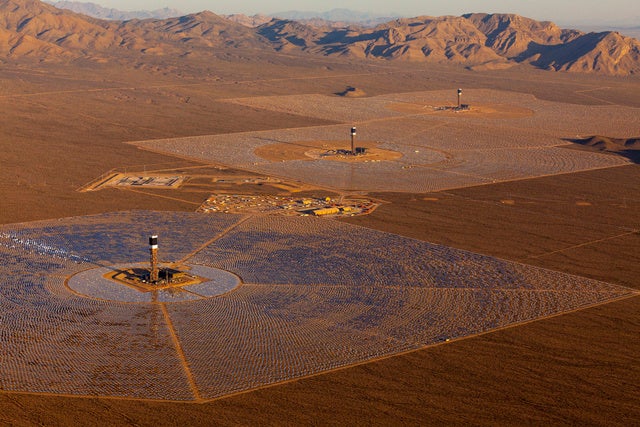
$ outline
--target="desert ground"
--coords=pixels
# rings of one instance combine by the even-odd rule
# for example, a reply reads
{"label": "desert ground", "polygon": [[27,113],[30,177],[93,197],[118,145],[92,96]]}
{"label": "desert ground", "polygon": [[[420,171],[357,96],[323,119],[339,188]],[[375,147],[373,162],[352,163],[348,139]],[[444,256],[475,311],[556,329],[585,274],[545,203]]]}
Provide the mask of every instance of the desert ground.
{"label": "desert ground", "polygon": [[[8,425],[62,425],[81,419],[84,425],[251,424],[311,423],[330,424],[557,424],[632,425],[640,418],[638,365],[640,321],[639,258],[640,168],[626,157],[567,149],[567,139],[598,134],[619,138],[635,138],[640,127],[640,87],[639,80],[544,72],[523,68],[486,72],[440,66],[316,59],[306,63],[285,55],[262,59],[259,54],[226,58],[213,64],[149,63],[137,69],[81,63],[70,66],[28,63],[4,64],[0,72],[1,132],[0,214],[3,230],[28,227],[28,222],[133,210],[194,212],[213,191],[283,194],[283,188],[212,183],[205,177],[273,175],[296,183],[298,194],[321,196],[353,191],[384,201],[372,214],[343,220],[376,233],[383,232],[527,266],[602,282],[626,291],[624,298],[565,309],[548,317],[378,359],[364,363],[355,360],[329,372],[313,372],[291,381],[264,385],[200,402],[95,395],[78,397],[76,391],[4,392],[0,393],[0,423]],[[529,167],[543,164],[525,155],[515,159],[525,168],[486,170],[485,161],[451,174],[474,178],[462,183],[450,182],[430,188],[419,175],[410,186],[340,186],[331,181],[315,181],[275,166],[283,162],[267,155],[246,163],[230,161],[224,149],[219,158],[209,152],[182,153],[153,146],[181,141],[222,141],[244,147],[258,135],[267,135],[265,144],[307,141],[336,141],[354,121],[362,122],[363,140],[396,145],[392,151],[400,151],[410,135],[426,135],[418,150],[454,150],[467,156],[476,147],[448,146],[445,129],[454,126],[460,136],[476,130],[482,141],[499,141],[507,129],[507,146],[492,146],[490,152],[506,152],[517,146],[549,150],[565,160],[551,170]],[[123,171],[197,171],[197,179],[177,189],[120,188],[80,191],[105,173]],[[483,109],[470,116],[421,114],[421,106],[451,101],[444,96],[461,86]],[[363,89],[367,97],[349,98],[367,107],[353,110],[335,108],[346,99],[335,95],[350,86]],[[387,141],[365,133],[369,120],[386,132]],[[322,162],[332,168],[351,167],[350,162]],[[495,97],[509,98],[508,114]],[[302,108],[319,99],[320,107],[312,111]],[[439,128],[429,127],[439,120],[448,124]],[[254,155],[257,144],[249,145],[248,156]],[[201,375],[216,375],[200,365]],[[390,140],[405,131],[404,141]],[[383,98],[392,108],[379,107]],[[423,165],[438,164],[425,157]],[[392,118],[404,124],[395,128]],[[402,162],[402,157],[384,161]]]}

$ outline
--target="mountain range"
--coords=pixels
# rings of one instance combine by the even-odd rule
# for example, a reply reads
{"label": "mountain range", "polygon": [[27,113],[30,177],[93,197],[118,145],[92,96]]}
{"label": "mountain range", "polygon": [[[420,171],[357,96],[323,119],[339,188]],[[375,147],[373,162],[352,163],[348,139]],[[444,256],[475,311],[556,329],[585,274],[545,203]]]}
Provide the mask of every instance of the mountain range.
{"label": "mountain range", "polygon": [[[278,18],[298,21],[314,25],[339,26],[354,24],[371,27],[398,17],[387,17],[364,12],[360,12],[342,8],[337,8],[326,12],[316,12],[290,11],[275,13],[270,15],[260,14],[249,16],[242,14],[222,15],[226,18],[250,27],[255,27],[269,21],[273,18]],[[165,8],[153,10],[124,11],[112,8],[107,8],[91,2],[71,1],[61,1],[43,0],[60,9],[70,10],[74,12],[101,19],[112,20],[150,19],[148,18],[163,19],[181,16],[185,14],[175,9]]]}
{"label": "mountain range", "polygon": [[524,64],[555,71],[583,72],[622,76],[640,74],[640,41],[614,32],[585,33],[580,31],[562,29],[550,22],[542,22],[516,15],[504,14],[470,14],[459,16],[401,18],[386,22],[371,28],[358,25],[339,27],[310,24],[276,17],[253,27],[236,19],[229,19],[210,12],[204,12],[173,18],[117,21],[103,20],[61,9],[36,0],[3,0],[0,4],[0,60],[14,60],[25,57],[41,61],[61,61],[80,58],[106,61],[123,52],[151,55],[205,56],[215,50],[243,48],[311,55],[334,56],[366,60],[417,61],[428,63],[456,63],[471,69],[492,69]]}
{"label": "mountain range", "polygon": [[62,1],[53,2],[47,1],[49,3],[60,9],[65,9],[96,18],[110,20],[150,19],[164,19],[185,15],[181,11],[169,8],[165,8],[149,11],[144,10],[134,11],[124,11],[113,8],[106,8],[92,2]]}
{"label": "mountain range", "polygon": [[365,27],[373,27],[400,17],[396,16],[391,17],[362,12],[355,11],[343,8],[337,8],[324,12],[313,12],[291,11],[280,12],[272,14],[271,17],[289,20],[293,20],[314,25],[322,25],[335,27],[355,24]]}

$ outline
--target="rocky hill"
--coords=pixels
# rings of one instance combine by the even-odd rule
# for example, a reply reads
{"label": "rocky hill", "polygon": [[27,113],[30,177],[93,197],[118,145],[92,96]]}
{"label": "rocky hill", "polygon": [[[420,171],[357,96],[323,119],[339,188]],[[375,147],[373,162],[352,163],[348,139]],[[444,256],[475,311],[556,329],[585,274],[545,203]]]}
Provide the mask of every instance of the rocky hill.
{"label": "rocky hill", "polygon": [[54,7],[36,0],[2,0],[0,4],[0,57],[15,59],[27,57],[43,61],[59,61],[67,59],[84,58],[104,60],[124,51],[143,54],[168,54],[183,55],[194,50],[213,47],[236,47],[247,46],[271,50],[270,44],[251,29],[208,12],[160,20],[156,19],[121,21],[101,20]]}
{"label": "rocky hill", "polygon": [[33,57],[40,60],[59,60],[81,55],[81,51],[86,51],[88,56],[93,56],[92,52],[102,50],[106,47],[118,44],[122,41],[108,24],[81,15],[77,15],[34,0],[11,0],[0,2],[0,55],[8,57]]}
{"label": "rocky hill", "polygon": [[120,21],[101,20],[54,7],[36,0],[2,0],[0,4],[0,59],[32,58],[41,61],[62,61],[74,58],[105,60],[125,51],[134,54],[177,55],[208,55],[214,50],[242,48],[315,55],[439,63],[454,63],[473,69],[503,68],[521,64],[557,71],[581,72],[623,76],[640,73],[640,42],[615,32],[585,33],[574,30],[564,30],[549,22],[541,22],[515,15],[501,14],[470,14],[461,16],[421,17],[394,20],[369,28],[354,25],[338,28],[275,18],[255,27],[239,19],[228,19],[210,12],[204,12],[175,18]]}

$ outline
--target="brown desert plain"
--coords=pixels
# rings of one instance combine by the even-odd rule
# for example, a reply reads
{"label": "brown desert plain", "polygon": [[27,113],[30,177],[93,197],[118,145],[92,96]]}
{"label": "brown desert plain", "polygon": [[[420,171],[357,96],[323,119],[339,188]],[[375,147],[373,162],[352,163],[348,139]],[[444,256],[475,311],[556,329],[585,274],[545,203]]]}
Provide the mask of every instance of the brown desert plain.
{"label": "brown desert plain", "polygon": [[[600,155],[628,159],[619,165],[421,193],[368,191],[368,196],[385,202],[371,214],[340,220],[356,225],[640,290],[640,167],[630,154],[640,133],[640,81],[637,76],[619,77],[539,70],[523,64],[500,70],[472,70],[453,65],[368,60],[258,51],[239,47],[213,58],[184,58],[122,54],[118,63],[97,61],[38,62],[31,59],[5,61],[0,68],[0,201],[0,224],[6,224],[135,209],[194,212],[211,193],[284,194],[283,187],[245,184],[211,184],[207,177],[259,176],[263,172],[150,150],[129,142],[342,125],[330,119],[261,108],[226,100],[260,97],[319,95],[336,97],[347,88],[357,88],[361,100],[384,95],[449,90],[453,106],[458,86],[466,93],[486,89],[521,94],[570,110],[583,106],[614,107],[629,113],[631,135],[570,134],[564,138],[578,140],[574,152],[603,152],[601,140],[618,147]],[[478,425],[637,425],[640,419],[640,296],[636,292],[622,299],[385,358],[197,403],[0,391],[0,425],[244,425],[316,424],[391,425],[395,424]],[[198,177],[177,189],[107,188],[96,191],[77,191],[111,171],[183,173]],[[296,195],[324,197],[340,194],[341,190],[295,182]],[[498,118],[529,117],[529,110],[516,105]],[[300,158],[300,149],[294,148],[284,157]],[[420,115],[414,106],[393,109]],[[322,145],[316,140],[308,143],[312,149]]]}

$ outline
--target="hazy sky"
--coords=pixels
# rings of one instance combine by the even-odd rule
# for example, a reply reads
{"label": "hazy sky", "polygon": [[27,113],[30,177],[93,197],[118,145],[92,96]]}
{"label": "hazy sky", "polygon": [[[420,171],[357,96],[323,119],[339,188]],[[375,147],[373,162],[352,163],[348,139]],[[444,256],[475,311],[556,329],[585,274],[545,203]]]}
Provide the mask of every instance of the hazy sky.
{"label": "hazy sky", "polygon": [[459,15],[470,12],[494,12],[515,13],[537,19],[544,19],[559,22],[579,22],[604,23],[623,22],[640,25],[640,0],[536,0],[527,1],[519,0],[365,0],[352,0],[348,2],[337,0],[241,0],[227,1],[205,0],[79,0],[93,2],[106,7],[111,7],[123,10],[151,10],[166,7],[175,8],[187,13],[208,10],[221,14],[238,13],[252,14],[261,13],[273,13],[291,10],[323,12],[335,8],[344,8],[386,15],[416,16],[423,15]]}

